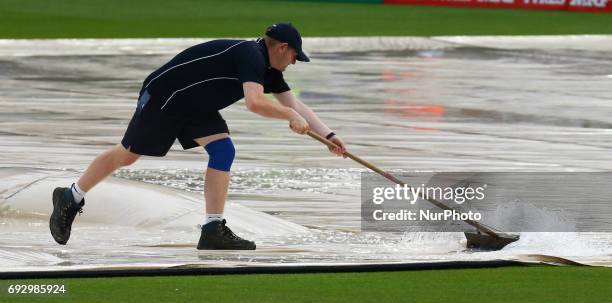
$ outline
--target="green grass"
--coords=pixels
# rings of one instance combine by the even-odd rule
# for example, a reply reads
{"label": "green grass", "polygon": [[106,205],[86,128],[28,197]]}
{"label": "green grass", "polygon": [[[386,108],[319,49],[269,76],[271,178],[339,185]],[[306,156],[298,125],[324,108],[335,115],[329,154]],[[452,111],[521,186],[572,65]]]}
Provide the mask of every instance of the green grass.
{"label": "green grass", "polygon": [[250,1],[240,0],[222,1],[200,0],[103,0],[66,0],[60,1],[38,0],[1,0],[0,5],[0,38],[114,38],[147,37],[253,37],[261,35],[266,26],[277,21],[291,21],[299,27],[304,36],[373,36],[406,35],[419,36],[442,35],[506,35],[529,34],[612,34],[612,14],[579,13],[575,12],[456,8],[348,3],[330,3],[299,1]]}
{"label": "green grass", "polygon": [[[85,302],[160,302],[164,301],[191,302],[386,302],[511,302],[608,302],[612,294],[612,269],[587,267],[539,267],[511,267],[488,269],[442,270],[366,273],[311,274],[245,275],[209,276],[154,277],[68,279],[64,281],[69,290],[69,296],[62,298],[42,298],[24,297],[11,301],[45,302],[64,301],[68,299]],[[16,298],[0,293],[0,301]],[[59,281],[33,280],[37,283],[59,283]],[[19,283],[24,281],[0,281],[0,284]]]}

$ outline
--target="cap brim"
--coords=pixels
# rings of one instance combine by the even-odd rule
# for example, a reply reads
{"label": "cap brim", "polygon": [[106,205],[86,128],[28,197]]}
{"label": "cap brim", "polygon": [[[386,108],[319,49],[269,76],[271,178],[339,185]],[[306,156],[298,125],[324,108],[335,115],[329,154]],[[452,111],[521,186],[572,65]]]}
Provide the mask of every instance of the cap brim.
{"label": "cap brim", "polygon": [[297,53],[297,58],[295,58],[299,61],[305,62],[309,62],[310,60],[308,56],[301,50],[300,49]]}

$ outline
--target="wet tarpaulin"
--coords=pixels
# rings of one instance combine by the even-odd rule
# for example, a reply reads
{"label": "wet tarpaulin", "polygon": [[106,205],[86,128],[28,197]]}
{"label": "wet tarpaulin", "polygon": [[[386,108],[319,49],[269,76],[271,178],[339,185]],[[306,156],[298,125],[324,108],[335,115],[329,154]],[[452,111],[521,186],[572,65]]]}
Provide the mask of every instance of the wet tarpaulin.
{"label": "wet tarpaulin", "polygon": [[[554,255],[590,264],[605,264],[610,261],[611,235],[599,233],[527,233],[500,252],[480,253],[465,251],[465,239],[461,233],[370,233],[360,231],[359,175],[364,170],[349,161],[332,156],[321,144],[291,132],[284,121],[262,118],[247,111],[241,102],[223,111],[237,149],[229,196],[228,223],[238,233],[256,241],[261,250],[250,252],[203,253],[194,249],[203,217],[202,181],[207,157],[202,149],[183,151],[176,145],[165,158],[144,158],[88,193],[85,211],[76,221],[69,245],[57,246],[47,231],[53,187],[70,185],[97,154],[119,142],[134,110],[138,89],[146,75],[174,55],[175,51],[200,40],[120,40],[1,41],[0,68],[7,72],[0,74],[0,148],[1,184],[0,251],[3,272],[96,267],[196,264],[321,264],[360,263],[510,260],[526,254]],[[285,76],[295,93],[348,142],[351,151],[387,169],[441,171],[595,171],[612,169],[610,132],[612,108],[608,106],[611,57],[601,36],[530,38],[519,37],[483,38],[394,38],[309,40],[313,61],[291,66]],[[543,225],[562,219],[538,209]],[[521,207],[502,210],[498,215],[522,211]]]}

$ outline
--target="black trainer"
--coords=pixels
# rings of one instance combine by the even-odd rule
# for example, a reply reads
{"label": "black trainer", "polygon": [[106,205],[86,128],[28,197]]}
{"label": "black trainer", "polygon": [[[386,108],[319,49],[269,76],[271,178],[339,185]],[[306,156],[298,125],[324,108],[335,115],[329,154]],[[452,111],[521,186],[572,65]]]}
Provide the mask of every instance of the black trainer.
{"label": "black trainer", "polygon": [[76,204],[72,195],[71,189],[58,187],[54,190],[52,198],[53,204],[53,212],[50,218],[49,225],[50,230],[53,237],[56,242],[62,245],[66,244],[70,236],[71,230],[71,226],[77,213],[83,213],[82,208],[85,203],[84,198],[80,203]]}
{"label": "black trainer", "polygon": [[255,250],[256,246],[254,242],[243,239],[234,234],[226,224],[226,219],[221,221],[213,221],[203,226],[197,249],[202,250]]}

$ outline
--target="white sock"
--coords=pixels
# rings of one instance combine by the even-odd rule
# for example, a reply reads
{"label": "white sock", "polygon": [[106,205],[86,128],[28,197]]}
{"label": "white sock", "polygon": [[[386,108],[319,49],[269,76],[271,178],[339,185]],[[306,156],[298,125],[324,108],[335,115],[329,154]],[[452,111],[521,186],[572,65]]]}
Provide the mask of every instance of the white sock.
{"label": "white sock", "polygon": [[207,224],[213,221],[222,221],[223,219],[223,214],[207,214],[206,216],[206,220],[205,224]]}
{"label": "white sock", "polygon": [[81,189],[78,185],[77,183],[73,183],[71,187],[71,189],[75,204],[76,203],[80,203],[83,199],[86,193],[86,192]]}

